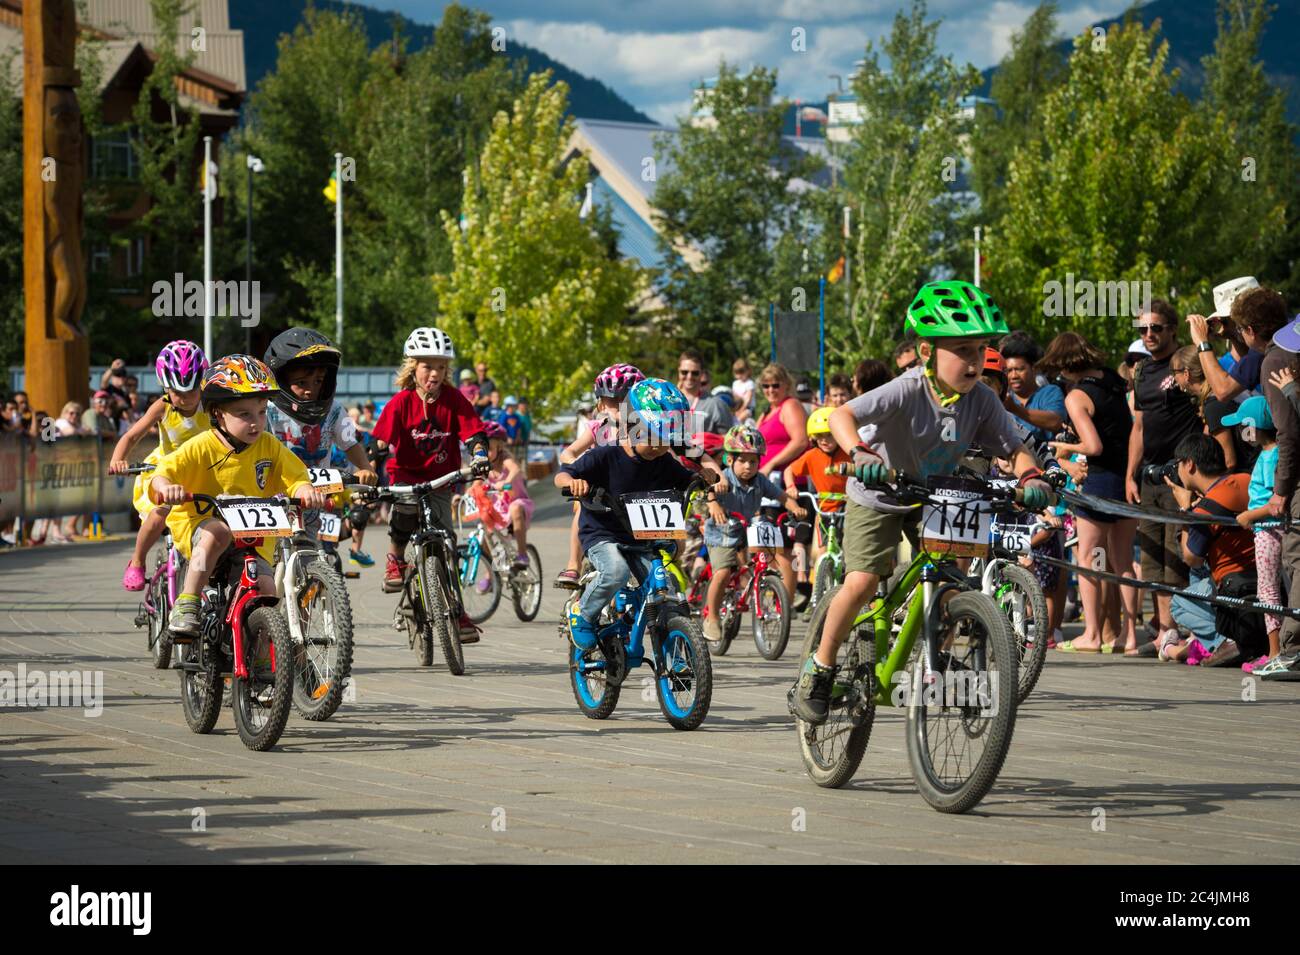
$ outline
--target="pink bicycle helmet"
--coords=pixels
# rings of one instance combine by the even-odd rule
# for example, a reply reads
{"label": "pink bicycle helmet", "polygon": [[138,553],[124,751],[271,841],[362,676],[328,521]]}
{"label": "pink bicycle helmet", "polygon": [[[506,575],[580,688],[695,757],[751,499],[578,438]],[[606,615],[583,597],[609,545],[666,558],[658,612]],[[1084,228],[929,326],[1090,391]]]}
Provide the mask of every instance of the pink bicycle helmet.
{"label": "pink bicycle helmet", "polygon": [[508,435],[504,428],[498,423],[494,421],[490,421],[485,423],[483,434],[485,439],[489,440],[493,439],[508,440]]}
{"label": "pink bicycle helmet", "polygon": [[596,377],[594,385],[594,392],[597,398],[611,398],[621,400],[626,396],[631,387],[645,379],[644,374],[635,366],[628,364],[615,364],[606,368]]}
{"label": "pink bicycle helmet", "polygon": [[209,367],[209,363],[202,349],[196,344],[187,340],[177,340],[169,343],[161,350],[156,361],[155,370],[161,387],[183,392],[187,392],[199,387],[202,374]]}

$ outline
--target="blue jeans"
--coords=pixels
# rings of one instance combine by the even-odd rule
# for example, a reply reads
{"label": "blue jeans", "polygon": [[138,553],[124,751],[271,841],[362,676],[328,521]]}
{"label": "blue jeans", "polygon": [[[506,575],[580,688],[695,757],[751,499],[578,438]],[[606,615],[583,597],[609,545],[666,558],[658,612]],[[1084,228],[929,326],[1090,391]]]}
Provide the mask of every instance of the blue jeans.
{"label": "blue jeans", "polygon": [[[1193,634],[1210,652],[1216,649],[1225,638],[1218,634],[1215,623],[1215,609],[1214,605],[1181,596],[1174,596],[1171,603],[1171,611],[1176,623]],[[1213,595],[1215,591],[1213,580],[1204,568],[1192,568],[1190,572],[1190,584],[1187,590],[1192,593],[1207,595]]]}
{"label": "blue jeans", "polygon": [[586,555],[596,569],[598,576],[587,588],[582,598],[579,610],[581,616],[594,625],[602,610],[613,598],[616,593],[627,584],[634,571],[638,580],[644,581],[649,574],[655,557],[645,551],[631,551],[626,556],[613,541],[603,541],[591,546]]}

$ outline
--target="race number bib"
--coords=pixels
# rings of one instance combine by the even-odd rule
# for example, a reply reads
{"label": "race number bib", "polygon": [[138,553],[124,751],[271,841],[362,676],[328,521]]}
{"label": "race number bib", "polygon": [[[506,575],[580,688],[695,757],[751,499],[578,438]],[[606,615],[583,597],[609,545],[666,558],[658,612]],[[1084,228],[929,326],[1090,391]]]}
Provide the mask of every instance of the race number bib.
{"label": "race number bib", "polygon": [[257,538],[291,536],[292,530],[286,508],[279,504],[253,500],[238,500],[222,501],[220,507],[221,514],[235,536],[242,538]]}
{"label": "race number bib", "polygon": [[686,524],[680,501],[670,492],[629,495],[622,497],[634,538],[648,540],[685,539],[687,535]]}
{"label": "race number bib", "polygon": [[747,527],[747,541],[750,547],[762,549],[778,549],[784,546],[783,536],[779,527],[768,521],[755,521]]}
{"label": "race number bib", "polygon": [[309,477],[314,488],[324,494],[328,494],[342,492],[344,488],[342,472],[338,469],[330,468],[308,468]]}
{"label": "race number bib", "polygon": [[477,521],[480,517],[478,503],[472,494],[467,493],[461,497],[461,513],[463,521]]}
{"label": "race number bib", "polygon": [[922,544],[929,552],[955,557],[983,557],[988,555],[990,547],[992,513],[983,497],[985,492],[983,484],[956,478],[932,478],[931,483],[931,496],[935,501],[923,506]]}
{"label": "race number bib", "polygon": [[1022,525],[993,524],[993,532],[999,539],[1001,546],[1012,553],[1023,555],[1029,554],[1031,549],[1029,529]]}
{"label": "race number bib", "polygon": [[342,521],[340,516],[322,511],[319,515],[319,536],[322,541],[336,542],[340,539]]}

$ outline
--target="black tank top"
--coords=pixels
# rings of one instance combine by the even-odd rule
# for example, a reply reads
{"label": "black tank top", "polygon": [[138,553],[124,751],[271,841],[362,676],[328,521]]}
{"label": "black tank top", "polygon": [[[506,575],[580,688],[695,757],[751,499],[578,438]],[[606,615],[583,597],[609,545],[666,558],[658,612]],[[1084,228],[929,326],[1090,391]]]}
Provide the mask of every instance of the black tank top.
{"label": "black tank top", "polygon": [[1090,469],[1099,469],[1123,476],[1127,468],[1128,448],[1132,423],[1132,416],[1126,399],[1127,389],[1125,382],[1115,371],[1107,368],[1100,377],[1082,379],[1076,386],[1088,396],[1094,405],[1092,420],[1102,442],[1102,453],[1098,455],[1088,455],[1087,459]]}

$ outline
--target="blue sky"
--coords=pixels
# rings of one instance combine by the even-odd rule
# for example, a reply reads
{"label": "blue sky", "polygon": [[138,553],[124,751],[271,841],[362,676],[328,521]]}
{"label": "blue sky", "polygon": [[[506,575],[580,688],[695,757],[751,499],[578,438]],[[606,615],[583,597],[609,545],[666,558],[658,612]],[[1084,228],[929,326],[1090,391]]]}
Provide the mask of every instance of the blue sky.
{"label": "blue sky", "polygon": [[[694,82],[714,74],[720,57],[743,68],[755,62],[778,69],[780,92],[787,97],[821,101],[834,86],[829,74],[848,74],[869,38],[876,40],[887,32],[896,12],[908,4],[896,0],[534,0],[462,0],[468,5],[485,11],[513,37],[544,52],[583,73],[601,80],[653,119],[668,123],[686,111]],[[942,51],[982,69],[997,62],[1008,50],[1011,36],[1037,4],[1017,1],[930,0],[929,15],[944,20],[938,36]],[[1129,4],[1124,0],[1057,0],[1062,31],[1073,34],[1095,21],[1120,14]],[[397,10],[420,23],[437,23],[445,3],[435,0],[369,0],[367,6]],[[800,26],[806,31],[806,53],[791,50],[792,30]]]}

